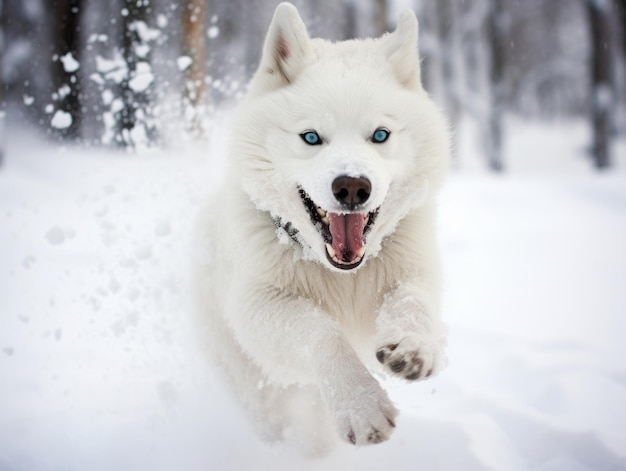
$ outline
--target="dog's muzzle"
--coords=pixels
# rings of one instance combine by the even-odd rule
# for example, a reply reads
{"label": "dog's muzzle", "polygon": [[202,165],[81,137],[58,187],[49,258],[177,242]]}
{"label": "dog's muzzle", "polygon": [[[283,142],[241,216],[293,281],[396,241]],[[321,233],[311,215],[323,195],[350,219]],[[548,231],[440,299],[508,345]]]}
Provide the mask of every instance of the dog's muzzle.
{"label": "dog's muzzle", "polygon": [[369,212],[359,211],[369,198],[371,191],[371,182],[365,177],[354,177],[343,175],[336,178],[332,184],[332,191],[334,196],[341,208],[345,208],[345,212],[331,212],[324,209],[313,201],[302,187],[298,188],[300,195],[313,223],[318,229],[325,243],[327,259],[334,267],[343,270],[351,270],[359,266],[364,259],[366,251],[366,238],[378,214],[379,208]]}

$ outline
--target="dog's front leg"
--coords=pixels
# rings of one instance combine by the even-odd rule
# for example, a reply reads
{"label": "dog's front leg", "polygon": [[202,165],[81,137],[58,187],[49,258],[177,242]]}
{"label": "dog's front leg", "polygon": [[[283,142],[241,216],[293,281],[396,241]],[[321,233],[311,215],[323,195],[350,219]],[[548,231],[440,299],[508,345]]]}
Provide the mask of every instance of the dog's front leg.
{"label": "dog's front leg", "polygon": [[437,373],[445,364],[444,350],[446,329],[439,317],[439,308],[435,298],[424,285],[424,283],[415,282],[402,284],[386,296],[377,319],[376,356],[389,372],[409,380],[418,380],[427,378]]}
{"label": "dog's front leg", "polygon": [[397,411],[384,391],[361,362],[342,334],[334,321],[314,303],[306,299],[290,296],[268,287],[245,290],[246,294],[239,298],[239,309],[230,310],[229,321],[237,339],[245,351],[264,371],[270,380],[279,384],[300,383],[314,383],[318,386],[339,433],[343,439],[356,445],[376,443],[386,440],[392,432]]}

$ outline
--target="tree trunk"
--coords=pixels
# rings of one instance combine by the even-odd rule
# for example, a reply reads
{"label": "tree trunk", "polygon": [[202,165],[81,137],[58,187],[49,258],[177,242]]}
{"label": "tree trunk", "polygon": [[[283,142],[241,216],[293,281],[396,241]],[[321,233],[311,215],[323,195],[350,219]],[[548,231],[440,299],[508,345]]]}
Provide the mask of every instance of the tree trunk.
{"label": "tree trunk", "polygon": [[[121,49],[128,71],[127,75],[120,83],[120,95],[123,105],[117,125],[117,140],[119,144],[130,148],[145,147],[150,145],[155,137],[156,131],[153,120],[152,97],[152,74],[150,62],[152,39],[145,37],[149,33],[148,22],[149,15],[152,10],[148,2],[139,2],[135,0],[122,0],[122,7],[121,29],[122,39]],[[148,47],[147,52],[140,52],[142,47]]]}
{"label": "tree trunk", "polygon": [[440,52],[443,84],[445,92],[445,109],[451,124],[453,127],[457,124],[461,110],[460,95],[460,83],[462,79],[461,65],[461,61],[457,60],[461,57],[460,44],[460,34],[461,30],[459,22],[458,3],[456,0],[437,0],[437,9],[438,29],[441,43]]}
{"label": "tree trunk", "polygon": [[121,18],[122,36],[122,55],[128,68],[128,76],[121,83],[121,95],[124,107],[121,111],[121,116],[118,123],[119,127],[119,135],[123,144],[128,144],[132,145],[132,142],[128,142],[128,136],[131,130],[134,129],[136,120],[136,112],[138,105],[136,99],[141,99],[142,97],[135,97],[135,93],[130,86],[130,81],[134,76],[136,72],[138,59],[133,48],[134,44],[138,42],[137,35],[131,28],[132,24],[137,21],[145,21],[146,16],[146,8],[141,4],[137,5],[133,0],[123,0],[122,6],[125,11]]}
{"label": "tree trunk", "polygon": [[379,36],[383,34],[387,31],[388,27],[388,4],[387,0],[375,0],[375,26],[377,35]]}
{"label": "tree trunk", "polygon": [[613,97],[611,69],[611,52],[612,46],[610,24],[611,9],[609,0],[588,0],[587,4],[590,23],[592,50],[591,66],[592,110],[591,118],[593,133],[593,146],[592,150],[596,168],[601,169],[610,166],[611,113]]}
{"label": "tree trunk", "polygon": [[197,137],[204,137],[203,119],[209,106],[206,80],[207,74],[206,34],[207,34],[206,22],[208,7],[208,0],[188,0],[183,8],[183,54],[189,57],[192,62],[185,70],[185,80],[184,89],[185,107],[190,112],[186,113],[188,121],[186,125],[191,134]]}
{"label": "tree trunk", "polygon": [[618,20],[621,26],[622,40],[622,52],[626,58],[626,0],[618,0],[617,5],[619,12],[619,18]]}
{"label": "tree trunk", "polygon": [[351,2],[345,2],[343,5],[345,13],[346,21],[343,40],[354,39],[357,37],[357,11],[355,5]]}
{"label": "tree trunk", "polygon": [[55,131],[64,139],[77,140],[81,137],[81,117],[82,113],[81,98],[81,86],[79,69],[75,68],[76,63],[80,68],[81,56],[81,32],[82,0],[53,0],[55,19],[52,42],[57,60],[52,62],[53,96],[57,97],[57,110],[64,113],[69,113],[72,121],[66,127],[67,121],[55,127]]}
{"label": "tree trunk", "polygon": [[504,71],[506,48],[506,26],[503,7],[503,0],[490,0],[490,6],[487,20],[488,26],[491,63],[490,72],[490,79],[491,85],[489,111],[485,132],[486,147],[489,169],[498,172],[504,169],[502,153],[503,141],[503,121],[505,94],[504,83]]}
{"label": "tree trunk", "polygon": [[6,0],[0,0],[0,167],[2,167],[6,150],[5,134],[6,120],[7,122],[6,111],[6,99],[5,86],[3,78],[3,68],[2,66],[4,58],[5,40],[5,30],[4,26],[6,21]]}

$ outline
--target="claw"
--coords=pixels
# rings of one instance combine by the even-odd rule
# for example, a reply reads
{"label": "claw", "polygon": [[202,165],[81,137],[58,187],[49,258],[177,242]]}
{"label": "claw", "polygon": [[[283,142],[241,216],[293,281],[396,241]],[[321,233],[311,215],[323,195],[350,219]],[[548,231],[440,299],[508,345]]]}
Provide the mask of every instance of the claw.
{"label": "claw", "polygon": [[370,443],[380,443],[384,440],[383,437],[378,430],[374,429],[373,431],[368,434],[367,441]]}

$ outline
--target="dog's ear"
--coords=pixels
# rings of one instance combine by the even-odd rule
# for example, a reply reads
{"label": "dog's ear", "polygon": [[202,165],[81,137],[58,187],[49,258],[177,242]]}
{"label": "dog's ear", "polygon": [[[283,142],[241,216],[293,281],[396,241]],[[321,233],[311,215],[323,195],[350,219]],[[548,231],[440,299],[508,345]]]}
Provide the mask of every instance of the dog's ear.
{"label": "dog's ear", "polygon": [[311,43],[307,30],[298,13],[297,9],[290,3],[281,3],[276,9],[265,40],[261,62],[255,78],[255,86],[260,87],[267,91],[279,88],[292,82],[310,61],[312,56]]}
{"label": "dog's ear", "polygon": [[420,75],[420,63],[418,49],[418,23],[414,12],[410,10],[406,10],[400,15],[396,30],[383,38],[388,59],[392,66],[395,74],[402,85],[410,89],[419,90],[422,88]]}

